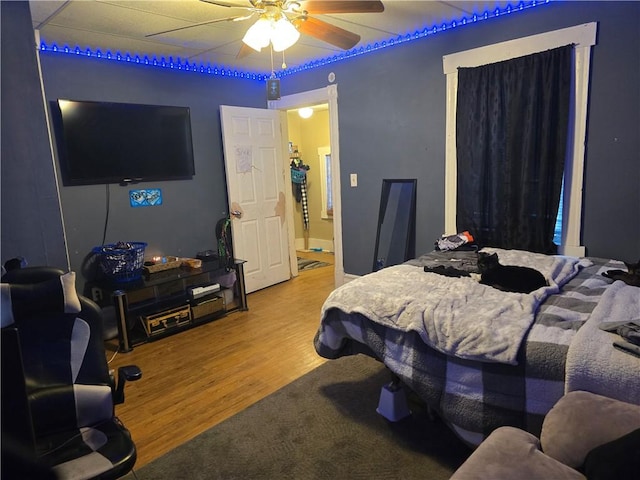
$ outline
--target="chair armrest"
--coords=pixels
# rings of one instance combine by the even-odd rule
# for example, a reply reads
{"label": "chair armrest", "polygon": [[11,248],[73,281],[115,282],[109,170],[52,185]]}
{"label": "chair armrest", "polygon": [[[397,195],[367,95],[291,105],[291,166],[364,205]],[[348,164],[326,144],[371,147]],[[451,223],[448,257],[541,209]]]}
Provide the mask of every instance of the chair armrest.
{"label": "chair armrest", "polygon": [[640,406],[627,403],[614,399],[584,391],[573,391],[563,396],[547,414],[543,423],[541,438],[542,451],[559,461],[574,468],[578,468],[583,465],[586,455],[594,448],[617,439],[640,427]]}
{"label": "chair armrest", "polygon": [[138,366],[134,365],[130,365],[126,366],[118,367],[118,375],[117,386],[113,394],[113,398],[114,404],[119,404],[124,403],[125,396],[124,391],[125,385],[127,381],[135,381],[139,380],[142,376],[142,372]]}
{"label": "chair armrest", "polygon": [[574,480],[585,480],[584,476],[577,471],[545,455],[539,448],[538,438],[529,433],[514,427],[505,426],[497,429],[488,436],[454,474],[450,480],[510,480],[517,479],[538,480],[559,479]]}

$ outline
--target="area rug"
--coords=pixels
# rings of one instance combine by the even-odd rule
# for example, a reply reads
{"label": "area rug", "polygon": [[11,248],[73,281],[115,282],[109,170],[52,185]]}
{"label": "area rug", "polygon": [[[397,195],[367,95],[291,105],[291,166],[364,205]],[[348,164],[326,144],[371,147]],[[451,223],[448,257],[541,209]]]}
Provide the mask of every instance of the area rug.
{"label": "area rug", "polygon": [[376,413],[380,388],[390,381],[390,375],[380,363],[366,356],[360,355],[330,361],[234,416],[141,468],[124,478],[141,480],[188,479],[419,479],[446,480],[471,452],[439,419],[432,420],[418,402],[410,401],[412,415],[398,422],[392,423]]}
{"label": "area rug", "polygon": [[297,257],[298,266],[298,270],[301,271],[309,270],[317,268],[331,265],[330,263]]}

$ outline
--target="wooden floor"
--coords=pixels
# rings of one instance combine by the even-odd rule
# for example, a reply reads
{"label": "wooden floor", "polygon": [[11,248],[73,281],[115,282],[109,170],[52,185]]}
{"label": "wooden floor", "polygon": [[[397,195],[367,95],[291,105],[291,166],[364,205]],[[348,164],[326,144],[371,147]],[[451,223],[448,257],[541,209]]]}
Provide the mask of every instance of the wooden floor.
{"label": "wooden floor", "polygon": [[[137,469],[247,407],[322,364],[325,360],[316,354],[312,342],[319,323],[321,306],[334,287],[333,265],[303,272],[288,281],[248,295],[248,311],[231,313],[220,319],[157,341],[136,347],[131,353],[118,353],[110,364],[110,368],[136,363],[144,373],[140,381],[126,385],[126,402],[116,407],[116,413],[131,433],[138,450]],[[299,252],[299,256],[333,263],[333,254],[312,252]],[[107,351],[109,357],[114,353]]]}

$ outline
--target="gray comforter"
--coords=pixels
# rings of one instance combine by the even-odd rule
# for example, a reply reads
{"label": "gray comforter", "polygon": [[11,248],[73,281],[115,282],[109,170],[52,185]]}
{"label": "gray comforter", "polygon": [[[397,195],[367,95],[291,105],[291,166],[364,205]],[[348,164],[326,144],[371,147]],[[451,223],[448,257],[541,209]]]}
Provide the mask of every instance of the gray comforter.
{"label": "gray comforter", "polygon": [[[535,313],[542,301],[575,276],[580,268],[590,265],[590,261],[572,257],[550,256],[515,250],[483,249],[489,253],[498,253],[502,265],[516,265],[535,268],[546,278],[548,285],[528,294],[502,291],[480,283],[472,277],[454,278],[426,272],[421,267],[410,264],[392,266],[354,280],[333,291],[324,304],[322,314],[331,309],[338,309],[346,313],[360,313],[376,323],[405,332],[415,331],[425,343],[438,351],[464,359],[515,364],[519,348],[534,319]],[[448,263],[458,264],[455,260]]]}

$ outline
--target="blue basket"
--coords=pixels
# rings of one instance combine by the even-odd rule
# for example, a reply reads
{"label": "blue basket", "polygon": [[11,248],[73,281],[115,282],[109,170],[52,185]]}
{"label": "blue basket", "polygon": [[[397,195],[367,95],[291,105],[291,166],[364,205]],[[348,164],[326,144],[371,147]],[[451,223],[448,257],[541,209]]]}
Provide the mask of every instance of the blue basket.
{"label": "blue basket", "polygon": [[120,242],[116,244],[103,245],[98,247],[94,247],[92,251],[98,256],[98,264],[102,272],[105,275],[116,282],[128,282],[135,281],[141,278],[143,269],[145,248],[148,243],[140,242]]}

